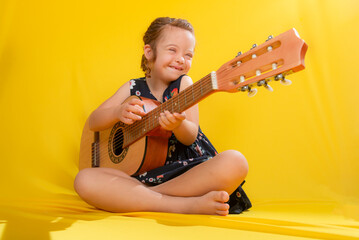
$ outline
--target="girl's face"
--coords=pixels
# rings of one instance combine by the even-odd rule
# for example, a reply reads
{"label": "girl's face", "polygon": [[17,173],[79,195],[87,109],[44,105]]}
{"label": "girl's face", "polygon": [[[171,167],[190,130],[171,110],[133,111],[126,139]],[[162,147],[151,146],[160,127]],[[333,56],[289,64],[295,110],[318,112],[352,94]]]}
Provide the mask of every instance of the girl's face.
{"label": "girl's face", "polygon": [[[194,53],[195,43],[195,39],[192,33],[184,29],[169,26],[164,29],[156,44],[156,58],[154,62],[152,62],[151,69],[151,78],[160,80],[168,82],[176,80],[180,75],[187,74],[190,69]],[[153,56],[153,51],[149,56],[149,61],[151,61],[151,56]],[[146,55],[146,45],[145,47],[145,57]],[[148,49],[150,53],[153,49]]]}

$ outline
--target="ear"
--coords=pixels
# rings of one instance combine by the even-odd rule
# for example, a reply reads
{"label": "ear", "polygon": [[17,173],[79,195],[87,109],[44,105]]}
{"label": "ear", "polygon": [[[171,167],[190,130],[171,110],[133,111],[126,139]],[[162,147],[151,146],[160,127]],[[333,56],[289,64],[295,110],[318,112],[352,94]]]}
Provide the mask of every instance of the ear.
{"label": "ear", "polygon": [[153,56],[153,51],[150,45],[148,44],[147,43],[144,47],[144,54],[147,60],[150,61],[152,60]]}

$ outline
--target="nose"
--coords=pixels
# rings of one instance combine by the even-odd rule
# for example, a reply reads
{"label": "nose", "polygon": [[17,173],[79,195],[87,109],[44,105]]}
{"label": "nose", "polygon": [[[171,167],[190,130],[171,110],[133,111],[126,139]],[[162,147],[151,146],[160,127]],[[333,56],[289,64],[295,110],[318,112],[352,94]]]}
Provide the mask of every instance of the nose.
{"label": "nose", "polygon": [[176,59],[177,62],[180,63],[184,63],[184,57],[182,56],[178,56]]}

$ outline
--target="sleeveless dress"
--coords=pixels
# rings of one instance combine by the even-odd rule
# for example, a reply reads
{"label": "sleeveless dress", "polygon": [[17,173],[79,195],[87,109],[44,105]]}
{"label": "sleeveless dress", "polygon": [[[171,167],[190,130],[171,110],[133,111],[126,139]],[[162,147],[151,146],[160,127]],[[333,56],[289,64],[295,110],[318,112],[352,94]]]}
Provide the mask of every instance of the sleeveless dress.
{"label": "sleeveless dress", "polygon": [[[213,157],[218,154],[215,148],[203,133],[199,126],[197,138],[191,146],[187,146],[178,141],[174,134],[171,135],[168,142],[168,152],[165,165],[133,177],[144,183],[150,185],[157,185],[167,181],[180,175],[197,165]],[[230,213],[239,213],[251,207],[251,204],[247,196],[241,187],[245,183],[243,182],[230,197],[229,203],[230,207]],[[159,101],[152,94],[146,82],[145,76],[141,78],[133,79],[130,80],[130,94]],[[172,82],[164,92],[162,98],[162,102],[165,102],[173,96],[179,93],[180,89],[181,80],[184,75],[182,75],[176,80]]]}

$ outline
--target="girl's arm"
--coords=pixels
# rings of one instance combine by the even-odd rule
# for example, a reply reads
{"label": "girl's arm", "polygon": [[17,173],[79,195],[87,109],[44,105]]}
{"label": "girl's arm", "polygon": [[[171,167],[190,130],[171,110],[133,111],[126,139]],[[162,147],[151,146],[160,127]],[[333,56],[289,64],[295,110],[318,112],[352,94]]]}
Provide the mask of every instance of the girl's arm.
{"label": "girl's arm", "polygon": [[102,104],[90,115],[89,120],[89,126],[90,130],[95,131],[101,131],[113,126],[116,122],[121,121],[127,124],[132,124],[134,121],[142,119],[140,117],[146,115],[142,108],[143,104],[142,100],[136,99],[132,99],[129,101],[124,102],[130,95],[130,87],[129,82],[127,82],[120,87],[116,93]]}
{"label": "girl's arm", "polygon": [[[196,104],[182,113],[174,113],[166,112],[161,114],[160,121],[160,125],[167,130],[171,130],[180,142],[185,145],[191,145],[195,140],[198,134],[199,120],[198,105]],[[184,89],[193,84],[192,79],[187,75],[182,78],[180,87],[180,91],[184,90]]]}

